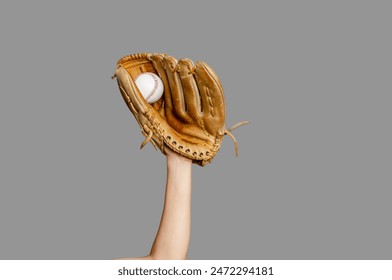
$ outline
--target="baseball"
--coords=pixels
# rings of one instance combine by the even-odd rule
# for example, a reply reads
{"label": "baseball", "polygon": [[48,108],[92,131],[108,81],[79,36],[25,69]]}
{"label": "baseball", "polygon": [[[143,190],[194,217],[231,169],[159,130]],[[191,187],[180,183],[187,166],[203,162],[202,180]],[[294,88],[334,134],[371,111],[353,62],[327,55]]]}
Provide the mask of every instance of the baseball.
{"label": "baseball", "polygon": [[159,76],[155,74],[150,72],[146,72],[139,75],[135,78],[135,82],[139,90],[145,99],[149,104],[155,103],[157,101],[162,97],[164,89],[162,81],[159,77]]}

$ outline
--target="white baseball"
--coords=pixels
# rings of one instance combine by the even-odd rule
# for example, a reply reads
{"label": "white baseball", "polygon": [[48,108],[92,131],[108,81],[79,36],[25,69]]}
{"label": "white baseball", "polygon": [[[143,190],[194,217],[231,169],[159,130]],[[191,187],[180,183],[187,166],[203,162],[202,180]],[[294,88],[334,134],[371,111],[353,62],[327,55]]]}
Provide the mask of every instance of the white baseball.
{"label": "white baseball", "polygon": [[159,77],[159,76],[153,73],[149,72],[145,72],[145,73],[140,74],[135,78],[135,82],[139,90],[145,99],[149,104],[155,103],[157,101],[162,97],[164,89],[162,81]]}

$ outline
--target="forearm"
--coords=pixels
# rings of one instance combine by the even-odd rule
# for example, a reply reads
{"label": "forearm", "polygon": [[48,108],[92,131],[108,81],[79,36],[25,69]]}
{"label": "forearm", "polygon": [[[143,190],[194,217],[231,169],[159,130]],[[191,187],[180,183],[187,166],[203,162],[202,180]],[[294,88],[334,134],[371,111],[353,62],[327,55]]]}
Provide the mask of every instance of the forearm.
{"label": "forearm", "polygon": [[151,250],[150,256],[154,259],[186,259],[187,255],[190,237],[191,209],[191,172],[192,164],[191,160],[182,157],[167,155],[167,181],[164,206],[163,212],[159,229]]}

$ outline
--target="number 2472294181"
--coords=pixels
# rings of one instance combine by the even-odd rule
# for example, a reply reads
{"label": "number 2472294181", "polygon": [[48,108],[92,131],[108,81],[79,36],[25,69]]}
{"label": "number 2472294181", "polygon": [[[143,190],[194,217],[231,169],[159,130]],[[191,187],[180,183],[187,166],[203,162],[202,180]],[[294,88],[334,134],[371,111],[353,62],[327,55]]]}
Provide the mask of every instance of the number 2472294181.
{"label": "number 2472294181", "polygon": [[273,272],[272,267],[211,267],[211,275],[248,275],[246,274],[255,275],[274,275]]}

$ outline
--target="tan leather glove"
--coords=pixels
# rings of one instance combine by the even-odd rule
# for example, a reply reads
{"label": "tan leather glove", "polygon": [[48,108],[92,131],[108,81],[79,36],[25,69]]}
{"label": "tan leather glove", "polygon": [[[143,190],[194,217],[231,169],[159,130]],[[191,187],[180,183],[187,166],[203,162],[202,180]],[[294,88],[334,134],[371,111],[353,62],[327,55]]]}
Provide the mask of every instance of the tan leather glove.
{"label": "tan leather glove", "polygon": [[[117,68],[113,77],[116,77],[120,91],[126,103],[138,122],[146,139],[142,142],[141,149],[146,143],[150,142],[164,153],[164,145],[183,156],[192,159],[194,163],[203,166],[211,162],[221,146],[224,135],[229,135],[234,141],[237,154],[238,152],[237,142],[230,131],[235,128],[249,122],[242,122],[229,129],[225,128],[225,102],[223,88],[215,72],[204,62],[193,63],[190,59],[185,58],[178,61],[173,57],[163,54],[140,53],[123,57],[117,63]],[[162,98],[153,104],[147,103],[140,92],[134,81],[137,76],[145,72],[153,72],[161,78],[164,86],[164,93]]]}

